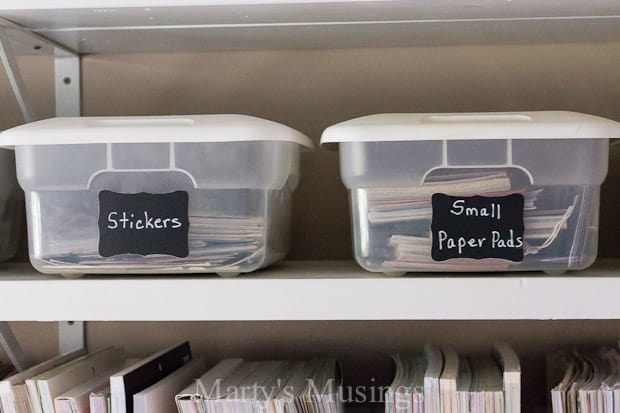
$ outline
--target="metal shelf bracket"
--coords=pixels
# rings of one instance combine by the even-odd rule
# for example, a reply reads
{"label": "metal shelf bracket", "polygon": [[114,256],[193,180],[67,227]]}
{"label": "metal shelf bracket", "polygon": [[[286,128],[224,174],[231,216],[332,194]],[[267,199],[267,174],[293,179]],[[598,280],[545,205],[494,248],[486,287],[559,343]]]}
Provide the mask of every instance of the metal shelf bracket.
{"label": "metal shelf bracket", "polygon": [[7,38],[0,37],[0,61],[4,67],[10,85],[25,122],[27,123],[36,120],[36,117],[33,111],[30,100],[27,95],[26,89],[17,64],[13,50]]}
{"label": "metal shelf bracket", "polygon": [[[64,321],[58,322],[58,352],[62,354],[85,348],[85,322]],[[0,343],[10,361],[17,371],[23,371],[32,365],[31,361],[26,357],[7,320],[0,322]]]}
{"label": "metal shelf bracket", "polygon": [[69,321],[60,321],[58,327],[59,353],[62,354],[81,349],[85,349],[85,322]]}
{"label": "metal shelf bracket", "polygon": [[52,53],[54,60],[55,116],[80,116],[81,110],[81,63],[79,54],[63,46],[0,17],[0,61],[3,65],[25,121],[30,122],[38,119],[33,110],[33,106],[27,94],[16,59],[14,48],[11,46],[11,42],[23,45],[25,50],[29,50],[39,53]]}

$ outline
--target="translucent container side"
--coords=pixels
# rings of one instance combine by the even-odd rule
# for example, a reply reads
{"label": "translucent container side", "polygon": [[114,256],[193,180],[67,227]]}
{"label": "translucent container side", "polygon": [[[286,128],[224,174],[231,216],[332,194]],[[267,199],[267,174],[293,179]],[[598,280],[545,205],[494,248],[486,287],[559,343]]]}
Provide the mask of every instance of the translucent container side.
{"label": "translucent container side", "polygon": [[341,143],[339,147],[341,175],[346,188],[366,188],[384,186],[394,186],[417,185],[421,184],[425,174],[435,167],[442,165],[443,141],[421,141],[417,142],[374,142],[352,143]]}
{"label": "translucent container side", "polygon": [[[107,257],[100,256],[98,250],[99,234],[98,224],[99,208],[97,190],[79,191],[33,191],[26,193],[30,258],[34,267],[41,272],[53,274],[118,273],[176,273],[181,272],[231,274],[250,272],[283,258],[288,250],[288,233],[292,191],[286,187],[281,191],[241,189],[205,190],[188,189],[189,199],[189,256],[184,259],[166,255],[148,255],[124,254]],[[182,188],[184,176],[179,175],[177,180],[173,179],[168,183],[176,188]],[[108,186],[113,190],[119,188],[118,184]]]}
{"label": "translucent container side", "polygon": [[502,259],[484,259],[460,258],[437,262],[431,255],[432,234],[431,230],[432,212],[430,197],[426,192],[420,198],[411,187],[399,188],[362,188],[351,190],[350,195],[352,208],[354,251],[356,259],[361,266],[369,271],[389,273],[420,272],[538,271],[557,272],[583,269],[592,264],[596,258],[597,253],[600,186],[591,185],[530,186],[520,193],[533,193],[534,198],[524,212],[524,258],[520,263]]}
{"label": "translucent container side", "polygon": [[[592,264],[597,254],[600,185],[607,174],[608,139],[534,140],[473,140],[458,140],[340,143],[340,154],[342,179],[350,191],[355,256],[360,265],[370,271],[389,273],[432,271],[464,272],[471,271],[541,270],[551,272],[583,269]],[[436,260],[433,253],[433,195],[437,193],[458,197],[481,195],[489,197],[519,194],[523,195],[523,256],[522,260],[512,260],[485,253],[479,258],[460,253],[447,259],[441,256]]]}
{"label": "translucent container side", "polygon": [[44,189],[68,190],[73,189],[84,189],[88,187],[91,176],[98,171],[107,169],[107,149],[105,143],[95,145],[53,145],[31,146],[16,146],[15,151],[18,181],[25,191]]}
{"label": "translucent container side", "polygon": [[261,142],[238,142],[205,144],[197,143],[178,143],[174,145],[175,151],[176,167],[187,171],[196,181],[197,188],[247,188],[280,189],[288,182],[297,182],[299,178],[299,145],[293,143],[273,141],[263,141]]}
{"label": "translucent container side", "polygon": [[340,143],[340,165],[343,182],[349,189],[419,185],[423,184],[427,176],[437,169],[450,168],[500,168],[507,167],[520,169],[529,176],[532,185],[600,185],[607,173],[609,139],[580,139],[479,140],[473,139],[456,141],[442,140],[430,141],[368,142]]}
{"label": "translucent container side", "polygon": [[[251,142],[202,143],[150,143],[20,146],[16,148],[18,180],[26,192],[26,205],[31,263],[41,272],[55,274],[113,273],[175,273],[179,272],[233,274],[253,271],[283,258],[287,251],[292,192],[299,181],[299,145],[287,142],[257,141]],[[144,255],[123,253],[105,257],[100,248],[99,207],[101,190],[122,194],[168,194],[177,191],[187,191],[189,228],[187,246],[190,254],[186,257],[148,253]]]}
{"label": "translucent container side", "polygon": [[19,183],[27,191],[52,190],[87,190],[98,175],[111,172],[144,171],[177,171],[186,174],[196,189],[233,189],[238,188],[279,190],[288,182],[294,189],[299,179],[299,145],[287,142],[271,141],[254,141],[250,142],[204,143],[145,143],[19,146],[15,148]]}
{"label": "translucent container side", "polygon": [[572,140],[516,140],[512,142],[512,151],[513,163],[521,166],[531,174],[536,185],[601,185],[607,174],[608,166],[609,139],[576,139]]}

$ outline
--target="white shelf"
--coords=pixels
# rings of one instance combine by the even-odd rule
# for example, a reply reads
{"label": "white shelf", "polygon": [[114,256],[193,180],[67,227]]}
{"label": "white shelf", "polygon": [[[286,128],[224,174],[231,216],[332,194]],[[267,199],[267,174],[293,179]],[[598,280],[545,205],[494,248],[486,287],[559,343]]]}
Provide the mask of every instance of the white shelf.
{"label": "white shelf", "polygon": [[510,1],[500,0],[384,0],[375,1],[353,0],[247,0],[243,1],[183,0],[24,0],[2,2],[0,16],[81,53],[147,52],[309,48],[373,47],[426,45],[490,44],[553,42],[620,41],[620,3],[616,0],[557,0],[551,1],[529,0]]}
{"label": "white shelf", "polygon": [[255,274],[236,278],[169,276],[147,276],[123,277],[101,276],[72,280],[38,274],[28,264],[7,264],[0,272],[0,289],[3,303],[0,307],[0,320],[36,320],[45,321],[68,320],[171,320],[373,320],[546,319],[620,319],[620,260],[599,261],[591,269],[558,277],[534,273],[467,275],[425,274],[400,278],[389,278],[365,272],[350,261],[286,262]]}

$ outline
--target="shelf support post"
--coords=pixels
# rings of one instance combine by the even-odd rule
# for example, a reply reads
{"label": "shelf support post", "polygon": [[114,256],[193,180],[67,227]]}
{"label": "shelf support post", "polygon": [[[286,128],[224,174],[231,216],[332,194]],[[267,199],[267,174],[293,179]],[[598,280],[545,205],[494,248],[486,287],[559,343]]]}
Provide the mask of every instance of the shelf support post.
{"label": "shelf support post", "polygon": [[81,112],[81,89],[80,56],[68,53],[60,50],[56,50],[54,67],[55,73],[55,102],[56,116],[80,116]]}
{"label": "shelf support post", "polygon": [[85,322],[67,321],[61,321],[59,324],[59,353],[61,354],[85,348]]}
{"label": "shelf support post", "polygon": [[8,39],[0,37],[0,60],[5,69],[8,80],[25,122],[28,123],[36,120],[36,118],[29,99],[27,95],[25,86],[15,59],[12,47],[10,45]]}

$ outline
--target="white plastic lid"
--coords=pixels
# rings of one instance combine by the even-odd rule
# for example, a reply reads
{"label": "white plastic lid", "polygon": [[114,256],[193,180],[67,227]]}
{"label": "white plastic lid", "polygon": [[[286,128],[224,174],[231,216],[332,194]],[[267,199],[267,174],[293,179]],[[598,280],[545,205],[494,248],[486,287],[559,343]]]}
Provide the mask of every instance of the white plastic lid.
{"label": "white plastic lid", "polygon": [[231,142],[254,141],[279,141],[295,143],[308,148],[313,148],[312,141],[305,135],[289,127],[272,121],[250,116],[225,114],[221,115],[125,117],[75,117],[53,118],[22,125],[0,133],[0,146],[11,147],[18,145],[52,145],[112,143],[159,143],[182,142]]}
{"label": "white plastic lid", "polygon": [[580,113],[560,111],[541,111],[539,112],[515,112],[408,114],[381,114],[362,117],[340,123],[327,128],[322,135],[321,144],[348,142],[418,141],[437,140],[506,139],[585,139],[620,138],[620,123],[604,118]]}

